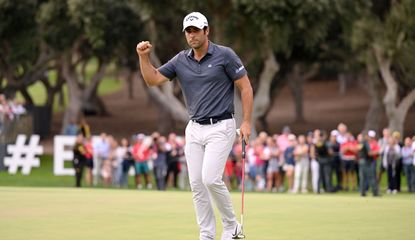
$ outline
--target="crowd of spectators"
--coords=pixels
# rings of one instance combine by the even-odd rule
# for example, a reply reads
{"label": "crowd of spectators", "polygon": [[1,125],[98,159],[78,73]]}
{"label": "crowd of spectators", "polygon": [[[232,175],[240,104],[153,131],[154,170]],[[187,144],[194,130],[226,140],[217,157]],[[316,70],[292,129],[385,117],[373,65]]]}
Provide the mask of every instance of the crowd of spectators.
{"label": "crowd of spectators", "polygon": [[[265,132],[260,132],[257,138],[251,139],[246,148],[245,166],[242,166],[242,147],[238,139],[236,140],[225,167],[223,179],[230,190],[241,188],[242,167],[245,167],[245,189],[249,191],[287,192],[294,194],[312,192],[316,193],[346,191],[358,191],[362,196],[366,195],[367,190],[371,189],[373,196],[380,196],[379,184],[383,176],[387,177],[387,193],[395,194],[401,191],[401,177],[405,176],[409,192],[415,192],[415,138],[406,137],[401,142],[401,135],[397,132],[390,132],[388,128],[383,129],[382,136],[378,137],[375,131],[362,132],[356,136],[349,132],[345,124],[340,123],[337,129],[328,132],[317,129],[304,134],[294,135],[288,127],[284,127],[281,134],[270,135]],[[75,168],[82,174],[82,168],[87,167],[87,184],[92,186],[92,171],[95,166],[98,172],[97,176],[104,186],[128,187],[129,174],[135,175],[134,185],[137,189],[154,188],[153,183],[157,189],[164,190],[170,188],[188,189],[188,178],[184,150],[185,141],[183,137],[172,133],[167,136],[163,136],[156,132],[148,136],[141,134],[134,135],[131,139],[122,138],[120,142],[103,132],[98,141],[92,144],[87,125],[84,120],[82,125],[74,125],[80,130],[73,130],[78,132],[77,143],[74,148],[75,158]],[[79,182],[83,175],[78,174]]]}
{"label": "crowd of spectators", "polygon": [[0,94],[0,133],[2,132],[5,121],[10,120],[14,120],[15,118],[19,118],[19,116],[26,113],[26,109],[23,105],[23,103],[16,99],[10,100],[6,98],[4,94]]}
{"label": "crowd of spectators", "polygon": [[[164,190],[168,187],[184,189],[188,189],[187,169],[184,154],[184,138],[171,132],[167,137],[163,136],[156,132],[149,136],[142,134],[138,134],[131,137],[131,139],[123,138],[118,142],[114,137],[105,133],[101,133],[98,140],[93,143],[91,138],[88,124],[84,120],[79,124],[74,124],[67,128],[73,130],[64,132],[71,133],[73,131],[77,133],[76,143],[73,149],[74,153],[74,166],[76,173],[76,185],[80,187],[84,169],[86,167],[86,183],[90,186],[94,184],[93,173],[94,167],[97,171],[95,183],[100,183],[104,186],[128,187],[129,175],[134,175],[134,186],[138,189],[146,188],[151,189],[155,187],[159,190]],[[157,186],[152,186],[154,182]]]}

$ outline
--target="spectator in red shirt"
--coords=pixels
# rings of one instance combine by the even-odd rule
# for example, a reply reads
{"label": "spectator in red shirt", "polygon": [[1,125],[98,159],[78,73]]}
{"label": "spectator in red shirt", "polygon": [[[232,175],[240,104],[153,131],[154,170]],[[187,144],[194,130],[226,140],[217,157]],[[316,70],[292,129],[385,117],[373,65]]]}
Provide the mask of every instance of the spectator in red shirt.
{"label": "spectator in red shirt", "polygon": [[141,177],[143,174],[145,181],[146,187],[151,190],[152,186],[151,181],[149,173],[150,169],[149,170],[148,162],[151,156],[151,151],[152,139],[151,137],[147,137],[146,138],[144,134],[138,134],[136,143],[135,144],[133,148],[133,153],[132,153],[135,161],[136,179],[136,183],[137,189],[142,189],[143,187],[141,183]]}
{"label": "spectator in red shirt", "polygon": [[358,149],[358,145],[353,136],[349,131],[346,135],[347,137],[347,141],[342,144],[341,145],[340,150],[342,154],[342,159],[343,181],[343,185],[346,191],[348,191],[351,185],[352,189],[355,190],[357,189],[357,182],[355,170],[356,168],[356,160]]}

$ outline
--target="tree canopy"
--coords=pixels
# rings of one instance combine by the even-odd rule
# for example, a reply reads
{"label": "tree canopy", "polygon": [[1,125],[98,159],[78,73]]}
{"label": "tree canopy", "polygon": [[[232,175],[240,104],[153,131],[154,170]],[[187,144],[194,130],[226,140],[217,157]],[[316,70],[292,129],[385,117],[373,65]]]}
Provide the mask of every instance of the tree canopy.
{"label": "tree canopy", "polygon": [[[12,96],[17,92],[21,92],[29,104],[34,104],[27,90],[29,86],[38,81],[43,83],[48,90],[48,104],[54,101],[54,95],[61,91],[62,86],[67,84],[69,93],[69,104],[64,124],[71,118],[79,118],[84,110],[102,103],[95,92],[109,65],[114,64],[117,68],[128,72],[129,85],[139,69],[135,46],[139,41],[148,39],[154,43],[155,49],[152,59],[156,65],[167,61],[182,49],[187,48],[181,30],[182,18],[191,11],[199,11],[205,14],[210,22],[210,38],[217,43],[230,46],[240,55],[248,70],[255,92],[255,104],[254,123],[262,122],[256,126],[260,129],[266,128],[265,120],[273,101],[281,88],[288,84],[295,98],[297,121],[308,121],[303,114],[302,91],[305,82],[319,75],[330,74],[341,79],[346,75],[365,79],[374,106],[383,106],[391,128],[402,132],[406,115],[415,100],[415,71],[413,66],[415,55],[415,1],[409,0],[356,1],[340,0],[214,0],[202,1],[180,0],[176,1],[122,0],[30,0],[22,1],[0,0],[0,91]],[[149,89],[149,95],[159,103],[161,118],[184,123],[186,117],[183,102],[175,82],[160,88]],[[97,65],[94,75],[87,78],[83,70],[93,60]],[[382,113],[379,107],[371,107],[370,115],[377,116]],[[50,80],[49,71],[56,71],[57,79],[54,84]],[[377,128],[376,124],[368,119],[366,128]],[[386,93],[380,101],[380,88],[384,88]]]}

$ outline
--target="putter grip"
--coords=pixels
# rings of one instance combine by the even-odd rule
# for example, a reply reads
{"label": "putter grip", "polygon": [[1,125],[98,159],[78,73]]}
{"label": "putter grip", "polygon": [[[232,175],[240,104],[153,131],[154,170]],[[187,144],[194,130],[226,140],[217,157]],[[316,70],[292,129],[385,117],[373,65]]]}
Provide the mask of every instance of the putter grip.
{"label": "putter grip", "polygon": [[242,158],[245,159],[246,151],[246,143],[244,139],[242,139]]}

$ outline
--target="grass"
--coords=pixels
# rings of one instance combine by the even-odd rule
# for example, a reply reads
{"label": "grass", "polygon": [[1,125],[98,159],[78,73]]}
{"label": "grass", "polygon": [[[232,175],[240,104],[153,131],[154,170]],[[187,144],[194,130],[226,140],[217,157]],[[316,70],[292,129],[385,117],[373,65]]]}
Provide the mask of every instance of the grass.
{"label": "grass", "polygon": [[[0,239],[9,240],[29,239],[33,240],[54,239],[60,240],[79,239],[144,239],[165,239],[192,240],[197,239],[198,233],[190,192],[175,192],[141,191],[106,189],[42,188],[0,187]],[[299,195],[246,193],[245,232],[247,239],[264,240],[293,239],[307,239],[312,240],[337,239],[341,240],[360,239],[370,240],[389,239],[399,240],[414,239],[413,218],[415,214],[414,197],[407,194],[391,195],[380,198],[363,198],[348,194],[324,195]],[[231,193],[239,217],[240,201],[240,194]],[[218,219],[218,239],[220,239],[221,226]]]}
{"label": "grass", "polygon": [[[30,175],[26,176],[21,174],[21,172],[19,169],[16,175],[11,175],[4,171],[0,171],[0,186],[9,186],[32,187],[73,187],[75,182],[74,181],[74,176],[54,176],[53,171],[53,155],[41,155],[40,158],[40,168],[32,168]],[[65,168],[71,168],[73,164],[69,161],[65,161]],[[130,186],[128,187],[133,188],[133,178],[129,179]],[[84,177],[83,185],[86,185]]]}
{"label": "grass", "polygon": [[[130,179],[130,189],[100,188],[90,188],[74,189],[74,176],[53,176],[53,161],[51,155],[41,156],[41,167],[32,169],[31,176],[11,175],[4,171],[0,172],[0,240],[32,240],[55,239],[59,240],[82,239],[140,239],[144,240],[161,239],[194,240],[198,235],[198,229],[195,219],[191,193],[187,191],[138,191],[133,188],[133,178]],[[415,239],[415,232],[412,228],[415,211],[414,203],[415,195],[403,193],[375,198],[371,197],[361,198],[357,192],[319,195],[309,194],[302,195],[259,193],[246,193],[245,230],[248,239],[263,240],[296,239],[319,240],[346,240],[361,239],[368,240],[391,239],[398,240]],[[240,214],[240,192],[231,193],[238,219]],[[216,239],[220,239],[221,230],[220,217],[217,221],[218,231]]]}

